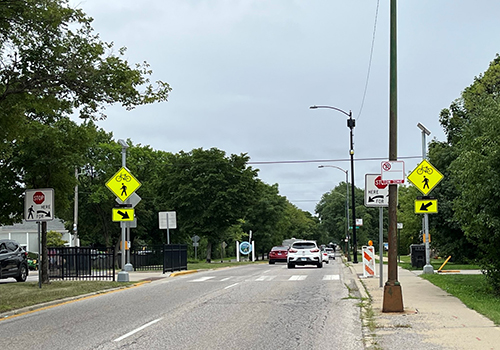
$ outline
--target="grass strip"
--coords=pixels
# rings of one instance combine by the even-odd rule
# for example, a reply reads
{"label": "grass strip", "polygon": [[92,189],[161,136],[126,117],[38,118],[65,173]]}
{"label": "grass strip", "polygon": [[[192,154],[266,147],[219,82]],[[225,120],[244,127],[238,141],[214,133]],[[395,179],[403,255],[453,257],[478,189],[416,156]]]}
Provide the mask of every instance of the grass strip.
{"label": "grass strip", "polygon": [[137,282],[90,281],[54,281],[48,284],[44,284],[39,289],[38,282],[8,283],[0,285],[0,313],[44,303],[101,291],[109,289],[122,287],[131,285]]}
{"label": "grass strip", "polygon": [[455,274],[451,275],[429,274],[422,274],[421,277],[427,280],[454,296],[458,298],[468,307],[491,319],[496,325],[500,325],[500,296],[496,295],[491,287],[488,283],[484,275],[463,275]]}

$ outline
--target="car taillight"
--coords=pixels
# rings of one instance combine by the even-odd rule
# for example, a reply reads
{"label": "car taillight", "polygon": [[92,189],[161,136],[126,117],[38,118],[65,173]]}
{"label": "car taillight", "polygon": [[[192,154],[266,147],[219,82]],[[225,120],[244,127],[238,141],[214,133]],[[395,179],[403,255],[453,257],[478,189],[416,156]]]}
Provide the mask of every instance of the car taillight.
{"label": "car taillight", "polygon": [[295,253],[298,251],[294,249],[289,249],[288,253],[289,252],[291,253]]}
{"label": "car taillight", "polygon": [[317,249],[311,249],[310,251],[313,253],[319,252],[320,250],[316,248]]}

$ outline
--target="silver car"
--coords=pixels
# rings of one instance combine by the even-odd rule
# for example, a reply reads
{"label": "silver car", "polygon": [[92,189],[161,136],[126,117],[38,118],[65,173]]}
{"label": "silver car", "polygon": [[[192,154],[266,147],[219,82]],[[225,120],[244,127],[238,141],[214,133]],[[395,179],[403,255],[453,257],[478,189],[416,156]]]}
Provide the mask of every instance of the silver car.
{"label": "silver car", "polygon": [[295,268],[296,265],[315,265],[319,268],[323,268],[323,259],[321,250],[318,247],[315,241],[294,241],[288,251],[287,262],[288,268]]}

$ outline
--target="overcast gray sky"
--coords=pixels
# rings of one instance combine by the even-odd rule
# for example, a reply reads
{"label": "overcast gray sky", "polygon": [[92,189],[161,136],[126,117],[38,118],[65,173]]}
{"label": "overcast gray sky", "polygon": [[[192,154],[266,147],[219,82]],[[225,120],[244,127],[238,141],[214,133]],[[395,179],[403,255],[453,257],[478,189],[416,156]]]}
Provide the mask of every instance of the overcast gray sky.
{"label": "overcast gray sky", "polygon": [[[181,150],[216,147],[230,154],[248,153],[252,162],[302,161],[297,163],[255,164],[261,179],[268,184],[279,183],[280,193],[297,206],[312,213],[321,196],[345,179],[345,174],[334,168],[317,169],[322,164],[349,169],[349,131],[344,114],[333,110],[309,110],[310,105],[328,105],[352,112],[357,124],[354,130],[355,155],[355,186],[364,189],[364,174],[380,173],[381,161],[364,159],[388,158],[389,107],[389,0],[380,1],[377,15],[377,0],[85,0],[71,2],[94,18],[94,27],[103,39],[128,48],[126,56],[130,63],[149,61],[154,72],[153,79],[166,81],[173,87],[168,103],[143,106],[129,112],[121,108],[108,108],[108,119],[97,124],[118,139],[131,139],[134,144],[150,145],[154,149],[176,153]],[[421,156],[421,133],[416,125],[420,122],[432,132],[430,137],[443,141],[444,135],[438,119],[440,110],[447,107],[474,78],[487,69],[490,62],[500,50],[500,2],[491,0],[406,0],[398,2],[398,157]],[[362,104],[368,72],[375,22],[376,26],[373,56],[365,100]],[[405,159],[406,173],[411,172],[420,159]]]}

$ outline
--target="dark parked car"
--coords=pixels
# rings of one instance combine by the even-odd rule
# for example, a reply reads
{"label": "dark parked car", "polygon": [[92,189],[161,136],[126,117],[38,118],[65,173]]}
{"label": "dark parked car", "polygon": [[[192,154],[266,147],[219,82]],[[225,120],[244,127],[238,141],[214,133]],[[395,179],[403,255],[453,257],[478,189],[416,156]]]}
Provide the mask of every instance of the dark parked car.
{"label": "dark parked car", "polygon": [[276,262],[287,262],[288,248],[289,247],[281,246],[274,246],[269,253],[268,258],[269,256],[269,264],[273,264]]}
{"label": "dark parked car", "polygon": [[26,281],[28,274],[28,266],[27,257],[28,253],[24,251],[17,241],[13,240],[6,239],[2,239],[0,242],[0,279],[5,279],[11,277],[15,278],[18,282],[22,282]]}

